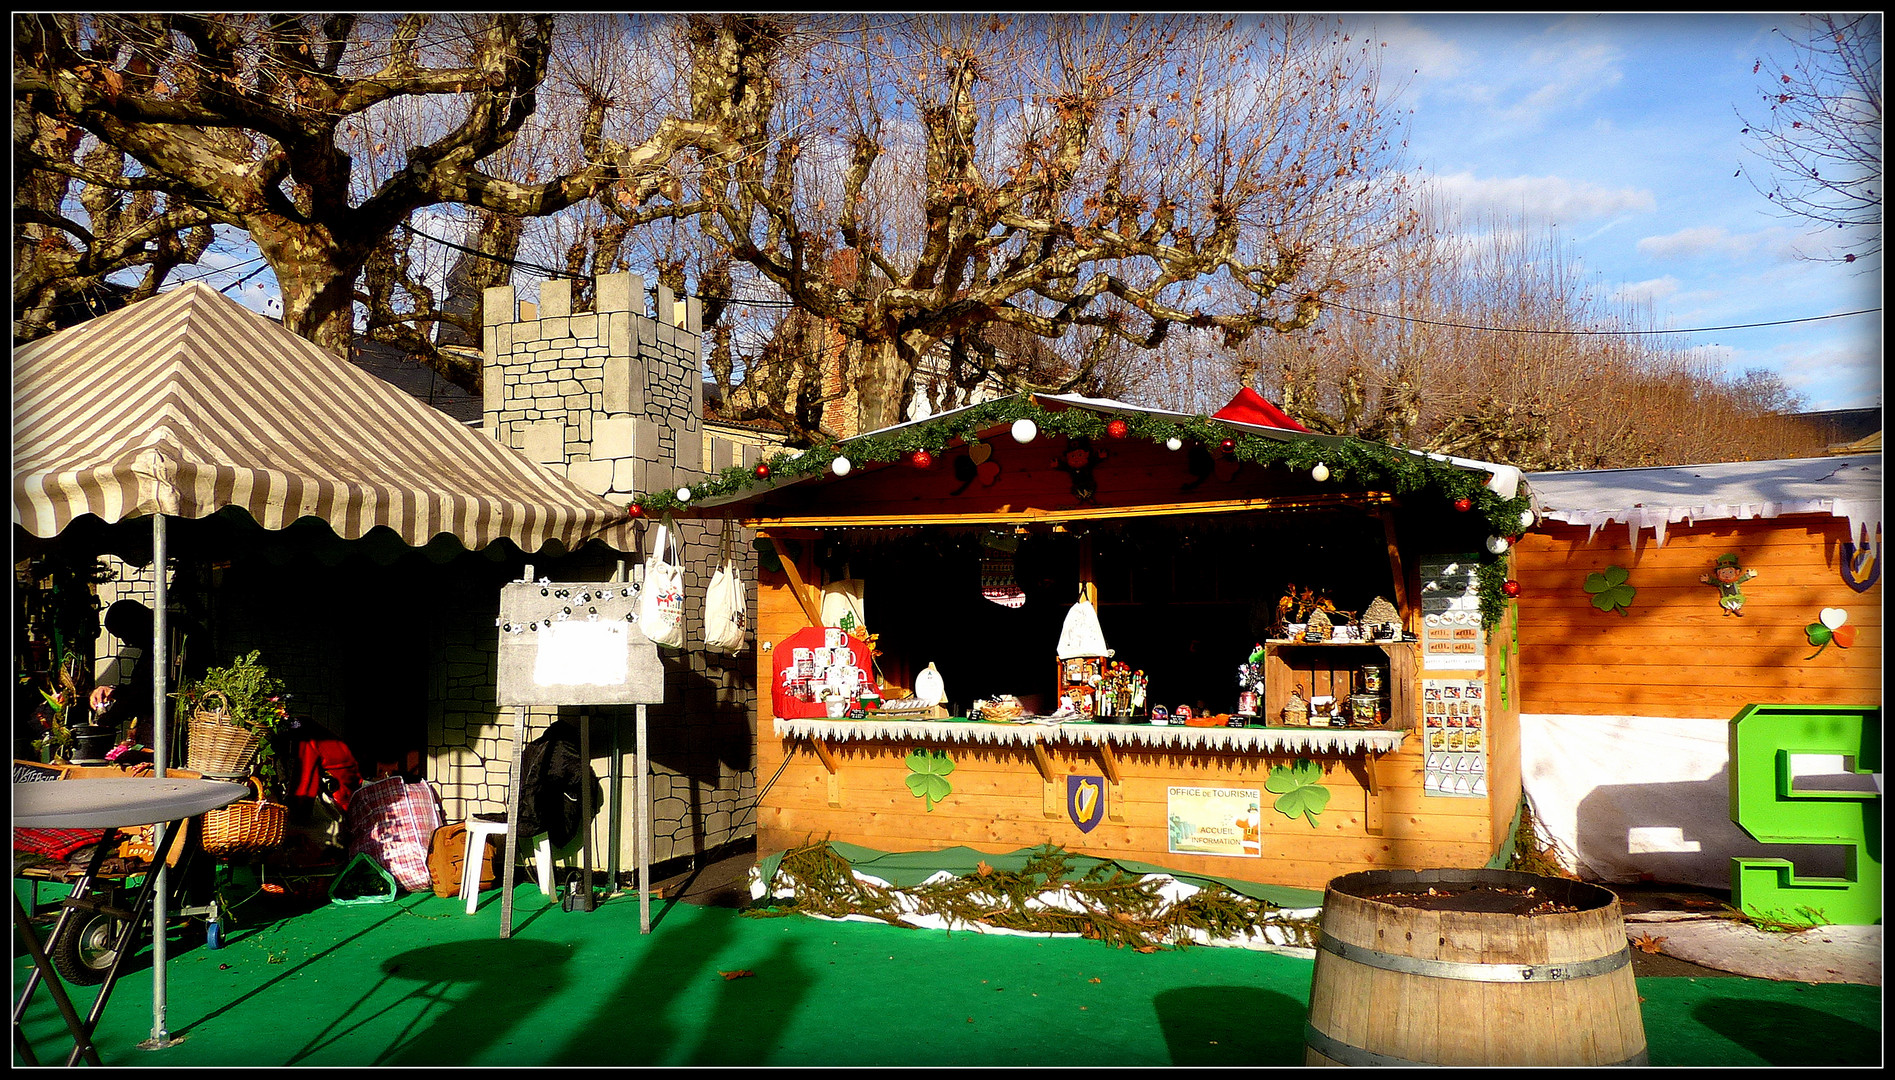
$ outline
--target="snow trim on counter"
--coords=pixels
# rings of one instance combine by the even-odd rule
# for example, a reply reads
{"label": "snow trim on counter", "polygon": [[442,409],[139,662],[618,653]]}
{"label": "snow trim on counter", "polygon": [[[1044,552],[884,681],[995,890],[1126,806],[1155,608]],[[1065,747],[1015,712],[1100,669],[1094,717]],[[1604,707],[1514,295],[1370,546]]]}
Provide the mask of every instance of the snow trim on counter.
{"label": "snow trim on counter", "polygon": [[1399,751],[1409,732],[1373,729],[1275,728],[1242,728],[1099,724],[1021,725],[963,721],[882,720],[871,717],[863,720],[811,719],[774,719],[773,724],[777,737],[854,741],[902,741],[967,742],[995,745],[1021,745],[1050,742],[1139,746],[1172,749],[1334,754]]}

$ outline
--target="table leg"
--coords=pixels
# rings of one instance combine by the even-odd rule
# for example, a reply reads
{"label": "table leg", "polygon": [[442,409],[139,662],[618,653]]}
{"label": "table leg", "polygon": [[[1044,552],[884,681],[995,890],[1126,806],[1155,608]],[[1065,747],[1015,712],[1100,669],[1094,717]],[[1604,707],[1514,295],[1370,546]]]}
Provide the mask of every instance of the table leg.
{"label": "table leg", "polygon": [[[96,1021],[81,1023],[65,989],[31,926],[31,921],[15,893],[14,900],[16,926],[34,961],[34,968],[27,979],[13,1013],[14,1042],[28,1064],[38,1064],[23,1034],[23,1020],[29,1004],[41,980],[45,981],[75,1040],[75,1047],[67,1062],[74,1065],[82,1056],[91,1065],[101,1064],[91,1041],[91,1032]],[[88,897],[107,851],[117,846],[118,831],[107,828],[95,850],[70,896]],[[55,923],[50,940],[56,940],[72,918],[74,908],[62,900],[62,909]],[[96,1012],[101,1012],[104,995],[102,990]],[[120,961],[124,959],[122,945]]]}
{"label": "table leg", "polygon": [[[85,1030],[89,1045],[90,1035],[101,1018],[109,997],[129,961],[160,877],[159,869],[163,867],[171,849],[182,835],[184,821],[169,823],[164,829],[166,842],[161,850],[154,850],[152,868],[146,875],[138,891],[132,914],[117,944],[117,954],[85,1022]],[[81,1054],[76,1047],[66,1064],[76,1065]],[[161,926],[154,926],[154,934],[162,934],[167,931]]]}

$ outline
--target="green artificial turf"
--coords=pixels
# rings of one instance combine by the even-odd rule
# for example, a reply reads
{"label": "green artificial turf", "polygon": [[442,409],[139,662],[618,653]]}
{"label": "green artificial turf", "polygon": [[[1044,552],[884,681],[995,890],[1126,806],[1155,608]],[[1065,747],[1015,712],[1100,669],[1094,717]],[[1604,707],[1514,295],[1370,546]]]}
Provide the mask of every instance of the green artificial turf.
{"label": "green artificial turf", "polygon": [[[655,932],[641,936],[636,898],[618,897],[589,912],[564,912],[524,884],[516,894],[513,938],[498,941],[498,894],[489,893],[471,918],[456,900],[412,893],[390,904],[325,907],[232,934],[224,949],[178,946],[170,962],[168,1028],[181,1042],[159,1051],[138,1049],[152,1031],[151,975],[144,961],[114,994],[97,1037],[104,1064],[121,1066],[734,1065],[1300,1065],[1312,961],[1294,956],[1207,946],[1142,954],[1085,940],[934,931],[796,916],[753,918],[725,908],[654,902]],[[1640,979],[1652,1065],[1872,1065],[1880,1062],[1880,987],[1724,979]],[[28,1012],[26,1031],[42,1061],[63,1058],[64,1026],[43,989]],[[16,950],[16,991],[30,965]],[[82,1013],[93,997],[82,988],[75,995]]]}

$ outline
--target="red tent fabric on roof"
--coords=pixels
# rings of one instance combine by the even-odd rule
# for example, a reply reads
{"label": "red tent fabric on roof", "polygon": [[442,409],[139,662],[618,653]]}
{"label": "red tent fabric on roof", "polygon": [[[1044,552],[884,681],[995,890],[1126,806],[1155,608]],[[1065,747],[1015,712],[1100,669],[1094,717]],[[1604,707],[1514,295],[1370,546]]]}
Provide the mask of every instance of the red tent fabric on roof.
{"label": "red tent fabric on roof", "polygon": [[1252,389],[1246,386],[1221,410],[1212,415],[1217,419],[1305,432],[1308,430],[1291,418]]}

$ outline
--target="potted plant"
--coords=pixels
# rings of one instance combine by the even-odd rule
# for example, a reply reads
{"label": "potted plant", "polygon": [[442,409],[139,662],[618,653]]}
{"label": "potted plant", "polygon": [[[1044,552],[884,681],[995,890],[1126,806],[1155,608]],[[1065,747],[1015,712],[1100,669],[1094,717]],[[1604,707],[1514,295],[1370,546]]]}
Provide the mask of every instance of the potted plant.
{"label": "potted plant", "polygon": [[254,651],[226,666],[207,669],[202,679],[180,691],[180,701],[191,717],[187,747],[190,768],[208,775],[242,775],[253,773],[268,786],[273,786],[276,776],[272,737],[288,717],[289,694],[283,681],[272,676],[259,659],[261,653]]}
{"label": "potted plant", "polygon": [[[45,674],[43,684],[35,687],[43,702],[34,710],[42,735],[32,742],[42,761],[65,762],[72,759],[80,736],[94,734],[83,705],[85,698],[81,673],[84,669],[82,657],[72,652],[64,652],[52,670]],[[96,740],[90,740],[84,748],[89,752],[96,749],[103,753],[104,747],[95,747]]]}

